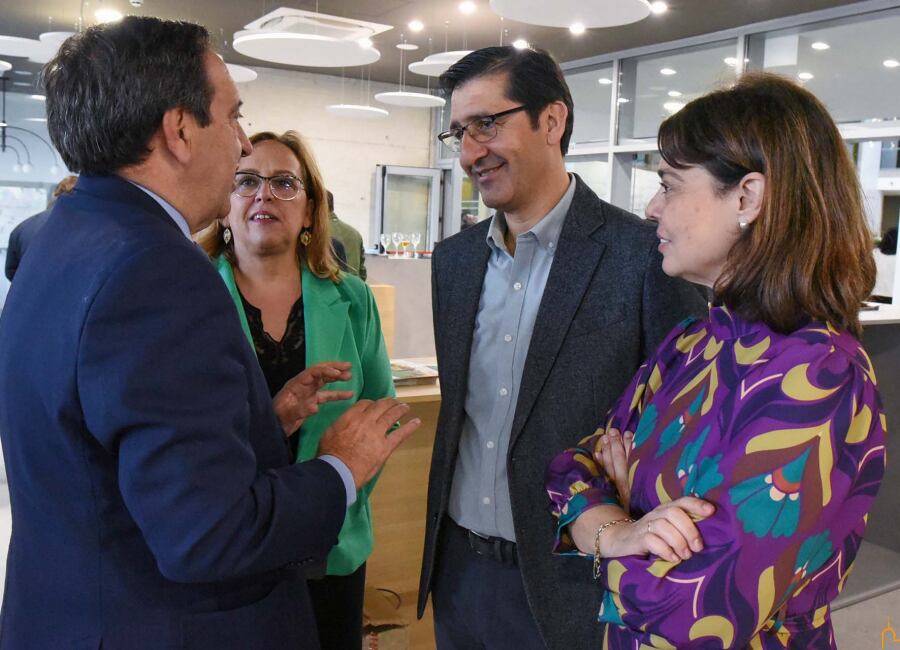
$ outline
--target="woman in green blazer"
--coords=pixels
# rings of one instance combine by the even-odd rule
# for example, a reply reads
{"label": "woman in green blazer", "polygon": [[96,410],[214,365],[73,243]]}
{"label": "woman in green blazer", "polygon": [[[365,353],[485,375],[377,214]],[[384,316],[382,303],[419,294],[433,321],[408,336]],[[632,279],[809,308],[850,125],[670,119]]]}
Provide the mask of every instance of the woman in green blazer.
{"label": "woman in green blazer", "polygon": [[[250,137],[254,152],[240,161],[229,215],[200,236],[200,243],[213,259],[228,288],[250,344],[254,346],[272,395],[301,370],[323,361],[351,362],[351,379],[329,385],[329,389],[353,391],[353,400],[320,404],[318,413],[304,421],[291,440],[298,462],[315,458],[322,433],[357,399],[376,399],[394,395],[390,364],[383,339],[378,312],[370,288],[356,277],[340,272],[332,253],[328,223],[329,215],[323,182],[311,152],[297,134],[289,131],[281,135],[265,131]],[[369,496],[375,480],[363,487],[348,512],[337,543],[322,566],[307,572],[322,648],[357,650],[361,647],[362,608],[366,560],[372,551],[373,537]]]}

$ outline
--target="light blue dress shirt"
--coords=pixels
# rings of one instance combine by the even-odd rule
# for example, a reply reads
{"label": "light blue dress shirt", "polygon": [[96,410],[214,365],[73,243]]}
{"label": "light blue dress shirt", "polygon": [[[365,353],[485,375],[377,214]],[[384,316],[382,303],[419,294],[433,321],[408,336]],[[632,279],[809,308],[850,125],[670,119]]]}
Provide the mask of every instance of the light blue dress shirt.
{"label": "light blue dress shirt", "polygon": [[[318,458],[329,464],[339,473],[345,488],[348,507],[356,501],[357,493],[352,474],[346,464],[337,457],[330,455],[323,455]],[[188,240],[192,238],[187,222],[177,209],[160,196],[147,188],[135,182],[125,179],[129,182],[143,191],[157,202],[175,223]]]}
{"label": "light blue dress shirt", "polygon": [[503,239],[508,226],[502,213],[495,213],[486,239],[491,251],[485,273],[474,330],[465,402],[465,416],[448,507],[450,517],[461,526],[483,535],[501,537],[515,542],[507,472],[507,456],[522,374],[538,312],[564,221],[575,193],[575,179],[570,177],[569,187],[555,207],[530,230],[516,237],[515,256],[510,255]]}

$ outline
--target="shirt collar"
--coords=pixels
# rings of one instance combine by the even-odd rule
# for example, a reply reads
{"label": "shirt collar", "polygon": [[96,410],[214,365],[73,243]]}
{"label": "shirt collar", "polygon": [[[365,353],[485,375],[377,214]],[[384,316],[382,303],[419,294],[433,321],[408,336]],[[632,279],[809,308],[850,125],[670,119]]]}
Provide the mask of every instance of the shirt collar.
{"label": "shirt collar", "polygon": [[182,215],[173,206],[160,196],[147,188],[129,179],[125,179],[130,183],[143,191],[156,201],[176,224],[186,238],[191,239],[190,230],[186,221]]}
{"label": "shirt collar", "polygon": [[[555,206],[529,230],[518,236],[523,237],[530,235],[536,239],[539,245],[552,253],[556,249],[565,219],[573,199],[576,185],[574,176],[569,174],[570,181],[567,190]],[[505,215],[499,209],[492,217],[491,224],[485,240],[492,249],[507,250],[504,240],[504,236],[507,230]]]}

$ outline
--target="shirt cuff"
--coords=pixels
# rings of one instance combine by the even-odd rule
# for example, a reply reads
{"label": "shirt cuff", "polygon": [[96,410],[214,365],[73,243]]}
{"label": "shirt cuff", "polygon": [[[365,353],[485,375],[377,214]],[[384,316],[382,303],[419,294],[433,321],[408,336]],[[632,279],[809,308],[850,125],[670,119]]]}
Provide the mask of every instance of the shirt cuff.
{"label": "shirt cuff", "polygon": [[352,474],[346,464],[336,456],[326,454],[318,457],[333,467],[339,474],[345,486],[347,503],[347,508],[354,504],[357,498],[357,493]]}

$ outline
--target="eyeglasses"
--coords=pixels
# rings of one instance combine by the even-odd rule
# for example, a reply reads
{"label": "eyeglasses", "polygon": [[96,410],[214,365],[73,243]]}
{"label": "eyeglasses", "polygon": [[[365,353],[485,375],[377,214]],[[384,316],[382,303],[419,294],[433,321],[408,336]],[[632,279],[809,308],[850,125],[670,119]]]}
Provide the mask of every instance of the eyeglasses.
{"label": "eyeglasses", "polygon": [[240,172],[235,174],[233,193],[245,198],[254,197],[261,187],[263,180],[267,182],[270,191],[275,198],[286,201],[294,199],[304,187],[303,181],[298,177],[291,175],[280,175],[269,177],[250,172]]}
{"label": "eyeglasses", "polygon": [[525,104],[490,115],[478,117],[464,125],[452,128],[437,135],[438,139],[453,152],[460,152],[462,139],[464,133],[477,142],[485,143],[496,137],[498,127],[497,120],[528,108]]}

